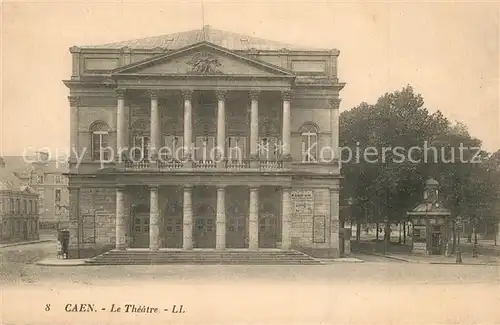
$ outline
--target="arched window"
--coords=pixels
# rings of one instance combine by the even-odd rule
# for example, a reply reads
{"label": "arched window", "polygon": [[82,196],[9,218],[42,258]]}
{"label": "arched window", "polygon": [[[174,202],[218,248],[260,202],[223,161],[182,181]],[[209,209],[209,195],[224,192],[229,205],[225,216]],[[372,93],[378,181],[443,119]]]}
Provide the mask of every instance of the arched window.
{"label": "arched window", "polygon": [[109,128],[107,124],[101,121],[97,121],[92,124],[90,128],[91,136],[91,159],[95,161],[98,160],[108,160],[110,151],[106,150],[108,146],[108,136]]}
{"label": "arched window", "polygon": [[301,126],[300,130],[301,136],[301,142],[302,162],[310,163],[313,162],[317,162],[318,152],[318,127],[314,123],[308,122]]}

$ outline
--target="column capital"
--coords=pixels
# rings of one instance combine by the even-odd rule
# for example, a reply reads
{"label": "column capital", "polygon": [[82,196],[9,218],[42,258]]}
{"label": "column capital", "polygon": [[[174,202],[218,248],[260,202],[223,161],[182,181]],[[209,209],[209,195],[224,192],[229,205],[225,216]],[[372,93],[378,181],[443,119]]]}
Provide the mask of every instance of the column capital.
{"label": "column capital", "polygon": [[158,95],[159,91],[156,89],[150,89],[148,90],[148,94],[150,98],[150,99],[154,100],[158,99]]}
{"label": "column capital", "polygon": [[282,186],[282,190],[288,192],[292,191],[292,186]]}
{"label": "column capital", "polygon": [[333,98],[328,100],[329,104],[329,108],[332,109],[339,109],[340,103],[341,103],[341,99],[335,98]]}
{"label": "column capital", "polygon": [[260,187],[260,185],[251,185],[250,187],[249,185],[249,190],[252,191],[258,191]]}
{"label": "column capital", "polygon": [[249,96],[252,101],[257,101],[259,98],[260,94],[260,90],[256,89],[251,89],[249,92]]}
{"label": "column capital", "polygon": [[150,190],[154,190],[158,191],[160,186],[158,185],[148,185],[148,187]]}
{"label": "column capital", "polygon": [[216,93],[217,100],[222,101],[220,100],[224,101],[227,95],[227,90],[223,89],[218,89],[217,88]]}
{"label": "column capital", "polygon": [[194,186],[190,184],[185,184],[184,186],[183,184],[183,189],[186,190],[192,190]]}
{"label": "column capital", "polygon": [[116,90],[115,88],[115,93],[117,98],[119,99],[123,99],[125,95],[126,91],[126,89],[122,88],[117,88]]}
{"label": "column capital", "polygon": [[115,186],[116,190],[117,191],[125,191],[125,185],[117,185]]}
{"label": "column capital", "polygon": [[293,92],[290,90],[285,90],[281,92],[281,97],[283,101],[290,101],[292,100]]}
{"label": "column capital", "polygon": [[181,90],[181,93],[185,101],[186,100],[190,100],[192,99],[193,91],[194,93],[193,89],[185,89]]}
{"label": "column capital", "polygon": [[68,99],[71,107],[76,107],[80,106],[81,102],[81,98],[78,96],[68,96]]}
{"label": "column capital", "polygon": [[225,185],[217,185],[216,187],[217,191],[225,191],[225,190],[227,186]]}

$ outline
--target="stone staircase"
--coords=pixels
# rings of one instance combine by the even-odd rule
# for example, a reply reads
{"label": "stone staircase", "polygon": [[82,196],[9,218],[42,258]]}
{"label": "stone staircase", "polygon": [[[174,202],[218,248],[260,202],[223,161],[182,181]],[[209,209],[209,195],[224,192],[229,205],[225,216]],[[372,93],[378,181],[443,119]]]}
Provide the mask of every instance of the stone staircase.
{"label": "stone staircase", "polygon": [[124,251],[113,250],[90,259],[87,263],[95,265],[150,265],[173,264],[196,265],[317,265],[323,263],[307,255],[297,251],[291,250],[287,251],[281,250],[261,250],[257,251],[239,250],[230,250],[220,251],[203,249],[185,250],[164,250],[154,251],[129,249]]}

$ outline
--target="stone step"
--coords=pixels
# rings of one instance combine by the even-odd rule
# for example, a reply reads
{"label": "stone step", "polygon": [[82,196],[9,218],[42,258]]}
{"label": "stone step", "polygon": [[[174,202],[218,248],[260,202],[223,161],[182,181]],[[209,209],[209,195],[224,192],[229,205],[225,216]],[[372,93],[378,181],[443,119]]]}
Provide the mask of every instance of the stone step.
{"label": "stone step", "polygon": [[117,251],[113,250],[93,258],[89,263],[96,265],[141,265],[164,264],[194,264],[217,265],[224,264],[233,265],[316,265],[322,263],[300,252],[294,251],[226,251],[222,252],[210,251]]}

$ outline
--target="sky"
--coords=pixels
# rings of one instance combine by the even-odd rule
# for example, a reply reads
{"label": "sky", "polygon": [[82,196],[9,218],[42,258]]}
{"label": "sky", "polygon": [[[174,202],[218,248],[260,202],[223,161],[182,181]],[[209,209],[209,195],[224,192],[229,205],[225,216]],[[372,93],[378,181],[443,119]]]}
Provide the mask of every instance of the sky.
{"label": "sky", "polygon": [[471,134],[483,140],[484,147],[490,151],[500,149],[499,73],[500,7],[496,2],[367,2],[301,1],[275,2],[267,1],[235,2],[205,1],[202,9],[201,1],[165,2],[90,1],[12,2],[7,1],[2,3],[1,42],[1,68],[0,155],[22,155],[25,148],[48,149],[52,152],[69,147],[69,91],[61,82],[71,76],[71,55],[68,49],[74,45],[98,44],[159,35],[200,28],[204,23],[216,28],[283,42],[315,47],[340,49],[339,79],[347,84],[341,94],[341,110],[347,110],[363,102],[373,103],[384,93],[398,90],[410,83],[424,98],[426,107],[432,112],[439,110],[452,121],[461,121],[467,125]]}

